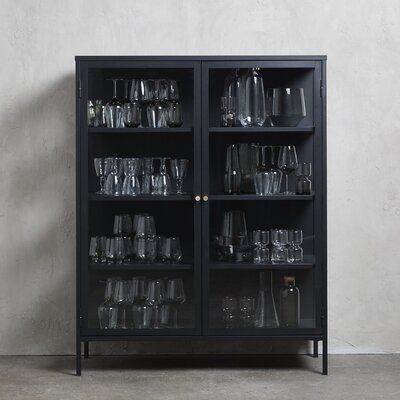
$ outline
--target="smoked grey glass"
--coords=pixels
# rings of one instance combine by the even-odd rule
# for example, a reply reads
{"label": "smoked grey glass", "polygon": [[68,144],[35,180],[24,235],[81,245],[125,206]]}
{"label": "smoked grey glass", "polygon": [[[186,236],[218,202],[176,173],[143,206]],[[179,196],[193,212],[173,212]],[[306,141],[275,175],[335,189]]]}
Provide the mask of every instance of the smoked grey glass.
{"label": "smoked grey glass", "polygon": [[289,195],[294,193],[289,190],[289,175],[294,171],[295,171],[298,165],[298,161],[297,156],[296,147],[292,145],[287,146],[281,146],[278,159],[278,166],[280,170],[281,170],[285,177],[285,190],[282,194],[287,194]]}
{"label": "smoked grey glass", "polygon": [[263,126],[266,119],[266,107],[263,78],[260,73],[260,68],[251,68],[243,75],[241,79],[239,115],[240,124],[245,127]]}
{"label": "smoked grey glass", "polygon": [[260,272],[259,277],[259,289],[256,300],[255,317],[255,328],[275,328],[279,327],[278,312],[275,300],[273,288],[273,272],[272,271],[268,272]]}
{"label": "smoked grey glass", "polygon": [[105,112],[106,126],[109,128],[124,128],[123,115],[123,104],[118,100],[117,95],[117,82],[123,79],[106,79],[113,82],[113,98],[106,104],[105,108]]}
{"label": "smoked grey glass", "polygon": [[291,276],[286,276],[282,279],[284,280],[284,284],[281,288],[279,294],[280,323],[282,328],[295,328],[299,327],[300,323],[300,292],[298,288],[295,283],[295,277]]}
{"label": "smoked grey glass", "polygon": [[310,177],[312,173],[312,167],[311,163],[299,163],[297,168],[296,171],[296,194],[303,195],[307,195],[311,194],[312,190],[312,183],[310,179]]}
{"label": "smoked grey glass", "polygon": [[175,181],[176,185],[176,193],[179,194],[184,194],[183,189],[182,191],[183,186],[183,182],[187,172],[187,169],[189,161],[186,159],[171,159],[170,162],[171,173],[172,177]]}
{"label": "smoked grey glass", "polygon": [[292,127],[297,126],[302,119],[306,116],[306,110],[304,94],[304,88],[268,88],[266,92],[267,100],[267,112],[269,123],[270,121],[271,126]]}
{"label": "smoked grey glass", "polygon": [[239,162],[239,152],[238,145],[232,144],[227,147],[226,155],[226,159],[224,179],[224,192],[227,194],[239,194],[241,187],[241,174]]}

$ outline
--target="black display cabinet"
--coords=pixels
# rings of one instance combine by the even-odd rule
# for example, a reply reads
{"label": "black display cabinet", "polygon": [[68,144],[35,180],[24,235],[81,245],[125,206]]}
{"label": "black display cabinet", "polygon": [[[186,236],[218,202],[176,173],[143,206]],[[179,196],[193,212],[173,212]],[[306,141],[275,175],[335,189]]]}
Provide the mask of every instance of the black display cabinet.
{"label": "black display cabinet", "polygon": [[[327,275],[326,236],[326,56],[248,56],[194,57],[78,56],[76,61],[77,203],[77,332],[76,371],[81,374],[81,345],[83,341],[85,358],[89,356],[89,341],[195,340],[312,341],[314,345],[314,356],[318,357],[318,341],[323,343],[323,374],[327,374]],[[151,277],[175,276],[183,279],[187,298],[180,311],[181,325],[180,329],[99,329],[97,307],[102,302],[105,278],[116,275],[129,279],[136,275]],[[224,194],[223,180],[226,147],[231,143],[256,142],[267,145],[296,145],[299,159],[313,163],[313,191],[311,195],[279,195],[260,197],[253,194],[231,195]],[[112,88],[108,78],[161,78],[176,79],[179,83],[183,108],[183,126],[176,128],[88,128],[87,107],[88,99],[110,100]],[[307,115],[297,127],[220,127],[220,100],[224,79],[232,68],[259,68],[266,87],[304,87]],[[213,255],[210,237],[219,230],[223,211],[234,209],[245,210],[249,230],[279,226],[300,227],[304,233],[304,261],[300,263],[271,264],[235,263],[216,261]],[[147,212],[155,216],[158,230],[165,234],[172,232],[182,239],[183,259],[177,264],[155,263],[151,264],[127,263],[116,265],[90,263],[88,255],[90,236],[111,235],[114,214]],[[93,165],[93,157],[127,157],[164,156],[189,159],[189,171],[185,183],[186,195],[119,197],[97,195],[98,182]],[[259,270],[274,271],[276,283],[285,275],[294,275],[301,294],[301,318],[298,327],[289,329],[277,328],[226,328],[221,325],[220,296],[226,292],[239,295],[257,290]],[[122,85],[119,93],[122,98]]]}

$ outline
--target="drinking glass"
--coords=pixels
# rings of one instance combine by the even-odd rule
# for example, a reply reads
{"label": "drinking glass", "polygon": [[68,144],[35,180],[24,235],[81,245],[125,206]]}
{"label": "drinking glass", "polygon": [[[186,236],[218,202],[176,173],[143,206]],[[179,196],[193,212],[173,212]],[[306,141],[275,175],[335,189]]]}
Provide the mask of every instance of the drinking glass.
{"label": "drinking glass", "polygon": [[141,238],[146,238],[150,237],[152,238],[156,235],[156,231],[154,217],[149,215],[143,214],[139,214],[138,216],[136,230],[136,237],[138,238],[143,237]]}
{"label": "drinking glass", "polygon": [[301,246],[301,245],[303,241],[303,231],[298,229],[288,230],[288,262],[292,263],[301,262],[303,261],[303,250]]}
{"label": "drinking glass", "polygon": [[139,303],[143,303],[146,301],[147,297],[147,282],[148,284],[146,277],[140,276],[138,277],[133,277],[132,280],[132,300],[135,304]]}
{"label": "drinking glass", "polygon": [[236,98],[231,96],[225,96],[221,97],[221,127],[231,127],[235,126],[236,114],[235,104],[236,102]]}
{"label": "drinking glass", "polygon": [[108,264],[113,264],[115,261],[115,245],[114,238],[107,238],[106,241],[106,260]]}
{"label": "drinking glass", "polygon": [[152,194],[162,195],[166,196],[171,194],[172,188],[171,181],[169,176],[167,172],[166,163],[166,161],[170,158],[166,157],[161,157],[160,159],[159,157],[160,163],[159,173],[155,175],[154,180],[154,186]]}
{"label": "drinking glass", "polygon": [[311,194],[312,188],[312,183],[310,179],[308,178],[311,176],[312,172],[312,167],[311,163],[298,163],[298,166],[296,170],[296,178],[297,176],[296,185],[296,194],[303,195],[307,195]]}
{"label": "drinking glass", "polygon": [[266,196],[275,194],[279,193],[281,185],[282,173],[276,166],[275,162],[277,151],[281,147],[273,146],[256,146],[261,152],[261,164],[258,168],[256,173],[254,177],[254,181],[255,191],[258,196]]}
{"label": "drinking glass", "polygon": [[102,100],[94,100],[94,118],[93,125],[95,128],[106,127],[105,108]]}
{"label": "drinking glass", "polygon": [[131,286],[132,290],[131,296],[133,304],[132,309],[133,327],[137,329],[142,329],[149,328],[150,326],[151,313],[152,309],[149,305],[145,304],[147,297],[147,290],[148,292],[147,283],[147,279],[144,277],[133,277]]}
{"label": "drinking glass", "polygon": [[111,170],[107,177],[106,181],[105,192],[107,195],[118,196],[122,195],[122,180],[121,176],[122,170],[122,158],[112,158],[111,165]]}
{"label": "drinking glass", "polygon": [[139,303],[140,304],[134,304],[132,307],[133,327],[136,329],[147,329],[151,328],[151,322],[153,311],[153,307],[151,306],[152,305]]}
{"label": "drinking glass", "polygon": [[289,175],[297,168],[298,164],[297,155],[295,146],[291,145],[289,146],[282,146],[280,149],[278,161],[278,165],[280,169],[285,176],[285,189],[284,194],[293,194],[293,192],[289,191]]}
{"label": "drinking glass", "polygon": [[87,123],[88,127],[94,127],[95,113],[95,108],[94,101],[90,100],[88,100],[87,105]]}
{"label": "drinking glass", "polygon": [[288,231],[284,229],[273,229],[271,232],[271,241],[273,245],[271,255],[271,259],[272,263],[284,263],[288,262],[288,250],[286,246],[288,242]]}
{"label": "drinking glass", "polygon": [[148,126],[154,128],[163,128],[167,127],[167,103],[164,101],[168,99],[168,90],[167,81],[158,79],[157,79],[153,81],[154,83],[154,99],[148,104],[146,112],[147,112]]}
{"label": "drinking glass", "polygon": [[129,316],[129,306],[131,305],[132,301],[131,295],[132,291],[131,286],[131,282],[128,280],[116,280],[115,287],[113,299],[118,308],[118,320],[117,327],[120,329],[127,329],[130,325]]}
{"label": "drinking glass", "polygon": [[124,128],[123,115],[123,104],[118,100],[117,95],[117,82],[123,79],[117,79],[107,79],[113,81],[113,98],[106,104],[105,108],[105,112],[106,126],[109,128]]}
{"label": "drinking glass", "polygon": [[183,280],[179,278],[174,279],[168,279],[167,283],[166,294],[166,301],[171,304],[172,312],[172,328],[179,328],[178,323],[178,307],[186,301],[186,298],[184,289]]}
{"label": "drinking glass", "polygon": [[156,279],[149,282],[148,288],[147,303],[153,307],[153,327],[156,329],[162,328],[160,316],[160,308],[165,300],[165,288],[164,283],[161,279]]}
{"label": "drinking glass", "polygon": [[143,164],[141,180],[141,193],[144,194],[152,194],[154,189],[155,178],[154,173],[153,158],[149,157],[145,157],[147,158],[143,158]]}
{"label": "drinking glass", "polygon": [[269,88],[266,90],[267,104],[267,115],[271,126],[284,126],[293,127],[297,126],[302,119],[306,116],[306,110],[304,94],[304,88]]}
{"label": "drinking glass", "polygon": [[131,88],[130,93],[128,98],[128,89],[129,81],[127,80],[124,81],[125,87],[125,98],[123,104],[123,118],[125,127],[129,127],[134,128],[138,127],[140,123],[141,111],[139,100],[138,101],[139,95],[139,81],[135,79],[131,79]]}
{"label": "drinking glass", "polygon": [[104,194],[105,192],[105,186],[107,174],[106,167],[106,159],[102,158],[94,158],[94,165],[97,177],[99,178],[100,184],[100,190],[96,193],[100,194]]}
{"label": "drinking glass", "polygon": [[91,263],[97,263],[98,261],[98,238],[96,237],[92,237],[90,238],[89,253],[89,258]]}
{"label": "drinking glass", "polygon": [[124,195],[135,196],[140,194],[140,184],[138,176],[140,170],[141,162],[140,158],[132,158],[126,159],[125,174],[126,174],[125,178],[123,182],[122,193]]}
{"label": "drinking glass", "polygon": [[239,154],[238,145],[232,144],[227,147],[226,158],[225,172],[224,179],[224,192],[228,194],[239,194],[241,186],[241,174],[239,162]]}
{"label": "drinking glass", "polygon": [[242,193],[255,193],[254,179],[259,163],[259,146],[255,143],[238,143],[239,159],[239,163],[241,176],[240,191]]}
{"label": "drinking glass", "polygon": [[107,278],[105,289],[104,297],[104,301],[98,308],[98,314],[100,329],[113,329],[117,328],[117,315],[118,317],[117,311],[118,311],[116,306],[113,302],[113,297],[115,286],[115,279],[111,278]]}
{"label": "drinking glass", "polygon": [[264,88],[263,79],[260,73],[260,68],[252,68],[247,70],[247,71],[241,79],[240,97],[239,120],[243,127],[259,126],[261,127],[264,123],[266,119],[266,109]]}
{"label": "drinking glass", "polygon": [[128,262],[133,261],[135,254],[133,247],[133,244],[131,238],[127,236],[123,236],[124,256],[124,262]]}
{"label": "drinking glass", "polygon": [[165,239],[163,236],[157,236],[155,237],[156,245],[156,258],[158,261],[162,261],[162,253],[163,243]]}
{"label": "drinking glass", "polygon": [[135,239],[137,240],[137,246],[136,255],[140,262],[147,262],[151,263],[155,261],[156,255],[156,242],[154,238],[152,237],[139,237]]}
{"label": "drinking glass", "polygon": [[183,182],[187,172],[187,168],[189,161],[186,159],[171,159],[170,162],[171,172],[172,176],[176,183],[176,193],[179,194],[184,194],[183,190],[182,192]]}
{"label": "drinking glass", "polygon": [[162,260],[165,262],[178,263],[180,260],[182,256],[182,252],[179,237],[166,237],[163,242],[162,249]]}
{"label": "drinking glass", "polygon": [[183,123],[183,115],[182,106],[181,102],[177,100],[173,100],[168,103],[167,108],[166,115],[167,125],[170,127],[181,127]]}
{"label": "drinking glass", "polygon": [[269,262],[269,251],[268,247],[269,239],[269,231],[263,230],[256,230],[252,232],[252,244],[254,245],[253,254],[253,263],[258,264],[263,264]]}
{"label": "drinking glass", "polygon": [[106,261],[106,240],[107,238],[103,236],[99,237],[91,237],[90,241],[89,252],[90,262],[93,263],[105,263]]}
{"label": "drinking glass", "polygon": [[131,216],[128,214],[123,214],[121,215],[116,215],[114,218],[113,234],[119,236],[124,236],[131,235],[133,227],[132,222]]}
{"label": "drinking glass", "polygon": [[239,74],[240,70],[238,69],[232,69],[228,76],[224,79],[224,85],[223,96],[226,98],[230,97],[235,100],[233,100],[233,106],[232,108],[235,112],[234,118],[234,122],[232,126],[236,126],[240,125],[239,117],[240,99],[241,78]]}
{"label": "drinking glass", "polygon": [[116,237],[112,240],[114,240],[114,258],[116,263],[119,264],[123,263],[125,259],[125,252],[124,241],[123,237]]}
{"label": "drinking glass", "polygon": [[240,322],[241,327],[246,328],[250,328],[254,326],[254,320],[255,302],[255,298],[251,296],[241,296],[239,299]]}
{"label": "drinking glass", "polygon": [[228,329],[232,329],[236,326],[237,318],[237,300],[235,297],[229,296],[225,296],[222,300],[222,307],[223,319],[224,327]]}

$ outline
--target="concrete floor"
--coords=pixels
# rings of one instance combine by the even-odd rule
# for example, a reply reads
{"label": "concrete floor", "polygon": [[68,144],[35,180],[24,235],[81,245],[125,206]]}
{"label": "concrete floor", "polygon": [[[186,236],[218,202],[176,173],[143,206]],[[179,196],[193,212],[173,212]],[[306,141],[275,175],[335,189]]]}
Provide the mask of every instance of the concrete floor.
{"label": "concrete floor", "polygon": [[83,360],[83,375],[79,377],[74,376],[74,357],[50,356],[46,357],[30,356],[0,356],[0,400],[39,399],[129,400],[134,399],[151,400],[155,399],[172,400],[189,399],[242,400],[265,399],[286,400],[317,399],[321,400],[360,399],[366,400],[391,399],[400,400],[400,355],[336,355],[329,358],[330,367],[329,376],[320,375],[321,359],[314,359],[308,356],[292,357],[288,356],[259,358],[198,358],[194,359],[178,358],[141,358],[125,356],[119,357],[94,357],[88,360]]}

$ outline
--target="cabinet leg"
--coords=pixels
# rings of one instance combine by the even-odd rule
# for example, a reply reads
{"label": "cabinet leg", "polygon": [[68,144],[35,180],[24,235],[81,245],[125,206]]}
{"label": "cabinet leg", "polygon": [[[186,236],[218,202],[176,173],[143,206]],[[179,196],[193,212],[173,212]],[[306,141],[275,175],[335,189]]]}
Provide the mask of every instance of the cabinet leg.
{"label": "cabinet leg", "polygon": [[319,344],[318,340],[314,340],[313,343],[313,356],[314,358],[318,358],[318,342]]}
{"label": "cabinet leg", "polygon": [[76,354],[76,374],[77,376],[81,376],[81,342],[79,341],[77,341]]}
{"label": "cabinet leg", "polygon": [[323,358],[322,363],[323,369],[322,374],[324,375],[328,375],[328,346],[326,337],[323,341],[323,353],[322,351]]}
{"label": "cabinet leg", "polygon": [[89,358],[89,343],[90,342],[86,341],[84,343],[84,358],[87,359]]}

